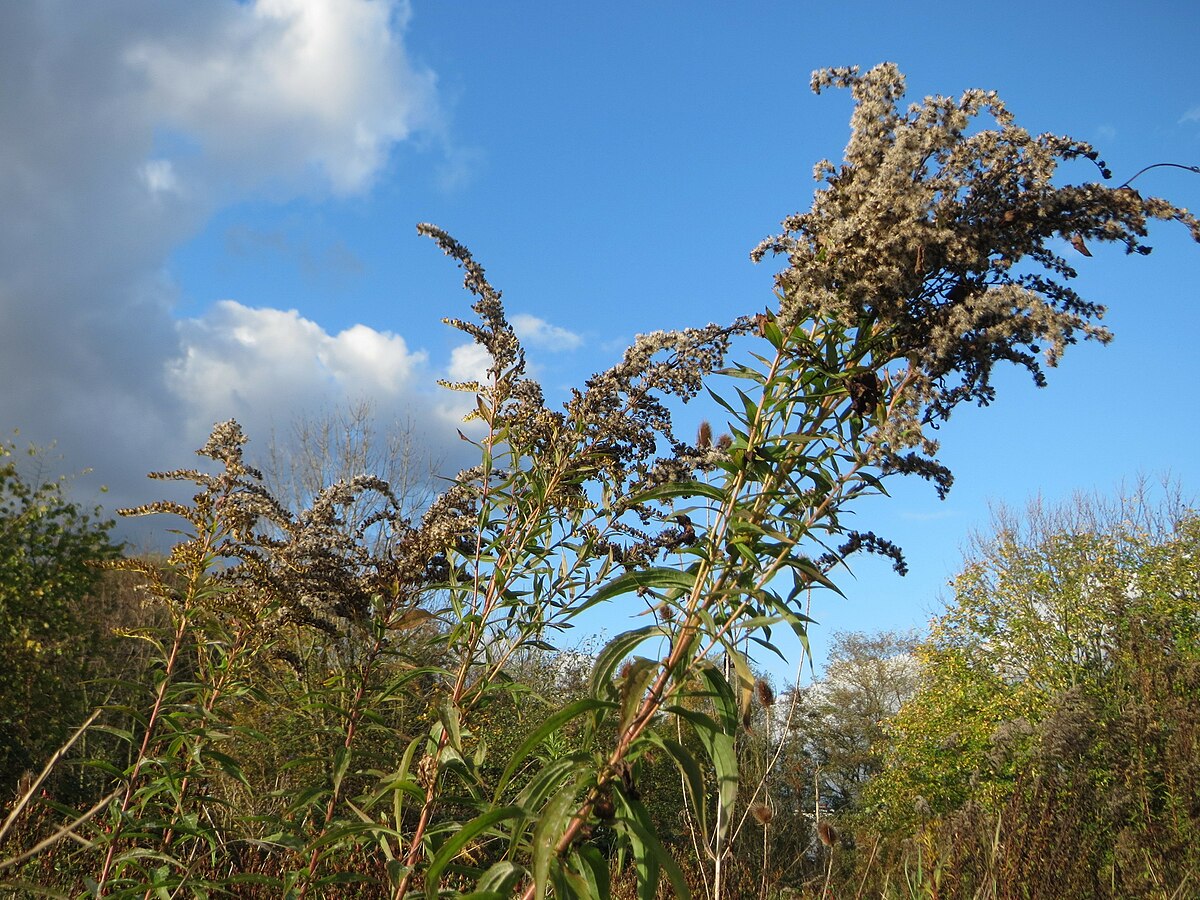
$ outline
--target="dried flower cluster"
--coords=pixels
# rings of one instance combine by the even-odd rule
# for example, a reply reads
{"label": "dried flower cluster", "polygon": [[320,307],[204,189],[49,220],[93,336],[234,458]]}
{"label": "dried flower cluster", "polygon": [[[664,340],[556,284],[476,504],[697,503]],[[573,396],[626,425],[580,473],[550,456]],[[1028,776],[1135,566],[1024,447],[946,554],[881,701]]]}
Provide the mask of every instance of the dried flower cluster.
{"label": "dried flower cluster", "polygon": [[[561,412],[547,408],[540,385],[526,375],[525,354],[504,312],[500,292],[490,284],[483,269],[463,245],[435,225],[422,224],[417,231],[430,237],[465,269],[464,286],[478,298],[473,306],[478,324],[448,317],[446,323],[470,335],[493,359],[488,371],[491,383],[446,384],[450,388],[478,393],[481,403],[467,419],[487,417],[494,451],[517,448],[546,460],[557,459],[563,469],[553,501],[561,509],[580,509],[594,504],[585,495],[583,484],[601,485],[616,503],[643,487],[691,478],[699,471],[710,471],[726,454],[730,441],[726,434],[713,446],[711,432],[694,447],[676,438],[668,402],[671,397],[687,402],[698,394],[707,378],[722,367],[734,336],[750,331],[752,319],[742,318],[727,326],[715,325],[639,335],[616,366],[589,379],[583,390],[575,390]],[[629,507],[646,524],[656,519],[663,527],[651,534],[614,518],[607,523],[614,533],[633,540],[627,546],[596,535],[600,548],[628,567],[645,566],[694,539],[694,532],[670,524],[671,517],[643,504]],[[502,466],[488,470],[463,471],[455,480],[459,490],[487,491],[482,483],[506,475]]]}
{"label": "dried flower cluster", "polygon": [[[683,448],[674,438],[671,416],[663,398],[672,397],[690,401],[702,388],[704,379],[722,367],[732,336],[747,329],[746,323],[740,322],[730,326],[708,325],[704,327],[639,335],[616,366],[589,379],[583,391],[575,391],[567,406],[568,419],[611,450],[623,471],[645,479],[653,466],[651,461],[658,448],[658,440],[665,439],[673,446]],[[667,478],[661,471],[656,480]]]}
{"label": "dried flower cluster", "polygon": [[[816,165],[815,176],[822,184],[810,211],[786,218],[782,234],[763,241],[751,255],[758,261],[770,252],[785,257],[789,266],[777,277],[784,326],[815,319],[834,321],[865,336],[857,362],[906,386],[875,441],[881,459],[896,469],[917,472],[948,486],[950,474],[931,461],[938,446],[923,433],[921,426],[947,418],[963,400],[986,404],[995,396],[990,377],[995,364],[1006,360],[1027,369],[1039,385],[1045,382],[1038,352],[1051,367],[1078,337],[1107,341],[1111,334],[1097,323],[1105,310],[1081,297],[1066,284],[1077,272],[1059,252],[1069,244],[1086,253],[1087,241],[1117,242],[1131,253],[1149,253],[1143,240],[1149,219],[1181,221],[1200,241],[1200,222],[1186,211],[1158,198],[1144,198],[1130,187],[1109,188],[1097,183],[1057,186],[1053,181],[1060,161],[1093,160],[1103,179],[1112,176],[1089,144],[1048,134],[1034,135],[1020,127],[995,93],[971,89],[958,98],[933,96],[902,110],[905,80],[894,64],[882,64],[861,75],[856,67],[815,72],[812,88],[849,87],[855,101],[851,136],[840,167],[826,160]],[[986,113],[995,127],[980,127],[976,121]]]}
{"label": "dried flower cluster", "polygon": [[[199,454],[223,465],[218,475],[187,469],[152,474],[152,478],[194,482],[200,488],[190,505],[165,501],[122,511],[123,516],[168,513],[185,518],[194,528],[191,536],[174,547],[168,564],[179,571],[208,571],[211,588],[184,594],[154,564],[124,559],[116,565],[137,570],[148,579],[149,590],[160,598],[202,603],[222,618],[272,638],[284,624],[311,627],[334,636],[368,624],[380,597],[414,609],[426,587],[447,577],[447,556],[475,527],[472,502],[463,488],[452,488],[430,505],[419,524],[413,524],[402,514],[388,482],[366,474],[329,485],[314,497],[308,509],[293,515],[263,486],[261,472],[245,463],[242,449],[247,439],[236,420],[217,424]],[[348,513],[368,491],[382,497],[374,513],[348,526]],[[391,535],[386,543],[370,540],[371,530],[385,527]]]}

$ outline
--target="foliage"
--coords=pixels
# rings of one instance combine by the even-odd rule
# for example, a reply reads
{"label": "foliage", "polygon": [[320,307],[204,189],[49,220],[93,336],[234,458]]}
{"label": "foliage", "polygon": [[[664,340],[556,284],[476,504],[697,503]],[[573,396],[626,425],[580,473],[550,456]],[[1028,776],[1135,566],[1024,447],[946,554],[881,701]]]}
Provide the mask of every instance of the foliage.
{"label": "foliage", "polygon": [[931,852],[958,886],[953,896],[1040,896],[1178,896],[1194,885],[1198,869],[1200,758],[1200,566],[1200,518],[1178,503],[1153,514],[1141,502],[1127,501],[1106,514],[1094,503],[1055,513],[1036,506],[1023,528],[1006,514],[956,582],[956,598],[921,651],[925,666],[920,692],[893,720],[885,770],[870,786],[865,823],[891,843],[916,832],[930,842]]}
{"label": "foliage", "polygon": [[[141,633],[157,652],[143,704],[111,710],[105,727],[129,747],[122,762],[96,760],[112,776],[112,798],[61,829],[82,839],[77,849],[55,844],[62,883],[106,897],[234,890],[300,898],[352,888],[368,896],[611,897],[632,870],[638,896],[746,893],[746,870],[731,854],[747,845],[746,822],[767,823],[775,742],[767,738],[757,759],[744,731],[755,720],[753,654],[773,652],[781,628],[806,639],[808,592],[835,589],[830,573],[858,550],[885,554],[903,571],[901,550],[882,536],[850,529],[844,519],[857,498],[882,492],[888,475],[913,472],[950,488],[928,431],[964,400],[989,401],[993,365],[1012,361],[1042,378],[1037,345],[1046,344],[1051,365],[1077,334],[1104,339],[1095,308],[1065,286],[1075,272],[1055,251],[1063,240],[1115,241],[1137,252],[1148,219],[1177,219],[1200,232],[1187,212],[1124,188],[1055,185],[1057,163],[1096,155],[1086,143],[1025,133],[991,93],[932,99],[902,112],[903,77],[887,64],[862,75],[851,69],[817,74],[813,86],[848,86],[856,102],[844,166],[821,165],[815,204],[757,250],[784,256],[775,309],[744,312],[726,324],[639,336],[617,365],[591,379],[558,410],[546,405],[496,291],[466,248],[435,226],[419,227],[463,267],[475,317],[447,320],[486,350],[491,363],[480,381],[449,386],[475,396],[468,436],[480,458],[413,519],[384,480],[360,475],[317,492],[303,512],[286,510],[241,455],[245,437],[235,422],[219,424],[201,453],[221,469],[162,474],[197,484],[192,504],[157,503],[140,511],[180,515],[189,528],[163,567],[134,563],[171,626]],[[526,663],[598,603],[640,610],[647,623],[615,637],[595,655],[582,693],[555,692],[553,682],[531,683]],[[691,444],[674,433],[670,409],[707,391],[728,418],[726,435],[704,426]],[[317,634],[346,645],[341,664],[324,669]],[[263,746],[294,730],[294,758]],[[836,834],[822,824],[831,875]],[[726,366],[736,340],[750,362]],[[25,861],[21,854],[0,860],[0,873]]]}
{"label": "foliage", "polygon": [[919,669],[914,654],[918,641],[913,633],[882,632],[874,634],[840,633],[834,636],[824,677],[802,692],[800,700],[802,715],[799,726],[793,729],[793,737],[804,749],[792,775],[811,797],[809,808],[818,803],[834,812],[856,807],[864,785],[882,768],[881,749],[885,742],[885,725],[917,691]]}
{"label": "foliage", "polygon": [[118,552],[109,535],[112,523],[101,518],[98,509],[90,510],[67,498],[65,481],[44,478],[45,454],[33,447],[25,455],[29,466],[22,466],[14,444],[0,445],[0,670],[0,795],[12,794],[22,773],[38,769],[89,711],[89,699],[84,690],[99,636],[86,602],[97,586],[98,575],[88,562]]}

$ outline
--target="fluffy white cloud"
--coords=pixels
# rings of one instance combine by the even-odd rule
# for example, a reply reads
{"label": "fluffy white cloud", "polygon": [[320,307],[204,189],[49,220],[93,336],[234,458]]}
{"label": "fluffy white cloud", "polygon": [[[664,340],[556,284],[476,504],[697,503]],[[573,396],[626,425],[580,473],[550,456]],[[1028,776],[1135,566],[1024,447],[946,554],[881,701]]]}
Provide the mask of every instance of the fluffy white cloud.
{"label": "fluffy white cloud", "polygon": [[567,329],[553,325],[538,317],[528,314],[519,313],[511,316],[510,321],[514,330],[524,344],[556,352],[573,350],[579,348],[583,342],[581,336]]}
{"label": "fluffy white cloud", "polygon": [[336,405],[347,398],[365,394],[386,407],[416,403],[428,379],[424,371],[426,354],[410,351],[403,337],[358,324],[333,336],[295,310],[253,309],[228,299],[215,305],[204,317],[179,323],[183,354],[168,364],[167,381],[190,418],[191,432],[200,431],[221,418],[238,417],[246,426],[267,425],[279,411]]}
{"label": "fluffy white cloud", "polygon": [[142,77],[145,102],[157,112],[158,125],[179,130],[201,149],[199,158],[185,152],[182,159],[211,179],[214,175],[243,182],[308,180],[315,171],[324,175],[335,192],[352,192],[367,186],[386,160],[390,147],[430,120],[433,111],[434,75],[411,65],[397,36],[409,19],[408,5],[366,0],[259,0],[248,5],[203,6],[204,15],[192,14],[187,36],[172,31],[146,34],[129,44],[122,57],[132,72]]}
{"label": "fluffy white cloud", "polygon": [[485,347],[473,342],[456,346],[452,351],[448,369],[447,380],[460,383],[473,382],[484,383],[487,379],[487,372],[492,362],[491,357]]}
{"label": "fluffy white cloud", "polygon": [[242,414],[250,423],[274,416],[286,420],[312,406],[376,393],[381,403],[435,410],[434,394],[414,388],[426,361],[399,337],[360,325],[332,335],[295,313],[223,302],[194,321],[177,322],[172,313],[175,289],[164,273],[170,254],[224,205],[267,192],[277,197],[365,190],[384,167],[395,143],[437,122],[435,77],[410,61],[403,40],[410,10],[403,0],[213,0],[201,3],[114,0],[101,4],[41,0],[0,6],[0,273],[0,431],[18,427],[33,442],[57,441],[69,467],[93,466],[118,503],[143,503],[156,489],[144,482],[144,472],[185,462],[214,420]]}

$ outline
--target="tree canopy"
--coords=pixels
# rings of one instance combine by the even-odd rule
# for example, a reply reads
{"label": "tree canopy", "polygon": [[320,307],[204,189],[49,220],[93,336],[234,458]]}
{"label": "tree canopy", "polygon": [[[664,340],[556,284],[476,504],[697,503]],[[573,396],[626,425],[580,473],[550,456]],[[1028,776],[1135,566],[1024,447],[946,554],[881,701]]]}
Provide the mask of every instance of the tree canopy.
{"label": "tree canopy", "polygon": [[0,443],[0,702],[0,785],[12,787],[25,770],[37,769],[87,713],[88,700],[82,688],[100,631],[87,603],[100,575],[89,563],[114,556],[118,551],[109,534],[113,523],[102,518],[98,508],[88,509],[68,497],[65,480],[46,477],[47,454],[33,447],[23,453],[12,443]]}
{"label": "tree canopy", "polygon": [[[1088,499],[1058,510],[1035,504],[1024,519],[1000,513],[991,534],[979,541],[962,573],[953,583],[953,597],[917,653],[923,669],[917,693],[889,723],[882,769],[864,796],[863,820],[884,834],[981,832],[957,846],[960,864],[973,848],[1014,884],[1051,884],[1036,872],[1061,873],[1058,895],[1149,896],[1164,885],[1183,885],[1198,862],[1194,849],[1200,828],[1196,789],[1200,784],[1200,548],[1200,515],[1180,502],[1155,504],[1141,493],[1114,504]],[[1021,845],[1021,855],[998,849]],[[1092,879],[1107,882],[1102,893]]]}

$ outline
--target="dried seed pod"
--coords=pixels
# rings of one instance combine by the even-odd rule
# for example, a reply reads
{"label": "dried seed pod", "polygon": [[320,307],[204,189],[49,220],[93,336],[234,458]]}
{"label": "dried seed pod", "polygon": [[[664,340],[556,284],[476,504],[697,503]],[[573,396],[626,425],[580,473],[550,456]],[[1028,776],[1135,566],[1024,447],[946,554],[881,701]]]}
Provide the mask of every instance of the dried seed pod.
{"label": "dried seed pod", "polygon": [[829,848],[833,847],[838,843],[840,836],[836,828],[826,820],[823,819],[817,822],[817,834],[819,839],[823,845]]}
{"label": "dried seed pod", "polygon": [[597,794],[593,803],[593,810],[598,819],[605,822],[610,821],[615,817],[615,805],[612,798],[609,786],[607,784],[597,788]]}
{"label": "dried seed pod", "polygon": [[417,783],[422,787],[428,790],[433,787],[437,777],[438,764],[436,758],[430,755],[426,755],[419,761],[417,769]]}
{"label": "dried seed pod", "polygon": [[754,687],[755,693],[761,705],[765,707],[770,707],[774,705],[776,698],[774,690],[770,684],[763,679],[756,679]]}

